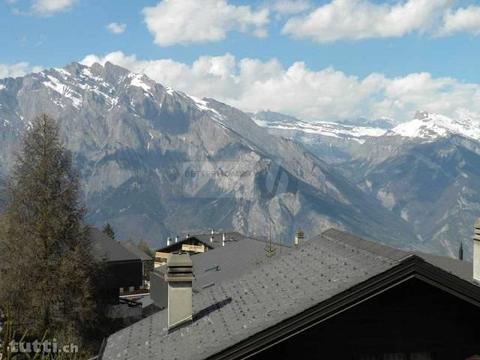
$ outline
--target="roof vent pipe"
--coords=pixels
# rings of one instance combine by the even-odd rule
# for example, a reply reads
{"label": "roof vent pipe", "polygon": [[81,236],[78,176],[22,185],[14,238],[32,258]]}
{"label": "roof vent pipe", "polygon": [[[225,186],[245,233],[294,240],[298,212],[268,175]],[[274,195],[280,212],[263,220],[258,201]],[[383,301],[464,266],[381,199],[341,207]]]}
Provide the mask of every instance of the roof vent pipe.
{"label": "roof vent pipe", "polygon": [[170,246],[171,240],[171,239],[169,236],[167,239],[167,246]]}
{"label": "roof vent pipe", "polygon": [[480,282],[480,218],[476,220],[474,227],[474,235],[473,242],[474,240],[473,249],[473,279]]}
{"label": "roof vent pipe", "polygon": [[225,245],[226,236],[224,232],[222,235],[222,246],[226,246]]}
{"label": "roof vent pipe", "polygon": [[178,234],[175,238],[175,243],[177,243],[179,239],[179,238]]}
{"label": "roof vent pipe", "polygon": [[295,246],[298,246],[300,242],[300,241],[304,240],[305,235],[304,234],[303,230],[299,229],[298,229],[295,234],[294,243]]}

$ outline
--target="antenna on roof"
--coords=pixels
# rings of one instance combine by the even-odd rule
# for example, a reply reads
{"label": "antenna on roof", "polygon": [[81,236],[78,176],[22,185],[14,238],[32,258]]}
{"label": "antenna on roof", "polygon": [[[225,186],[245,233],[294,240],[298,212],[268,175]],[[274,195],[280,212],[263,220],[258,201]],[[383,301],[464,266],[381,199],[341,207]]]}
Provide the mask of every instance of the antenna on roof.
{"label": "antenna on roof", "polygon": [[460,243],[459,254],[459,260],[463,261],[464,259],[464,255],[463,242]]}
{"label": "antenna on roof", "polygon": [[271,232],[271,223],[269,226],[269,236],[268,243],[265,248],[266,256],[270,258],[271,257],[273,257],[276,253],[276,248],[273,246]]}

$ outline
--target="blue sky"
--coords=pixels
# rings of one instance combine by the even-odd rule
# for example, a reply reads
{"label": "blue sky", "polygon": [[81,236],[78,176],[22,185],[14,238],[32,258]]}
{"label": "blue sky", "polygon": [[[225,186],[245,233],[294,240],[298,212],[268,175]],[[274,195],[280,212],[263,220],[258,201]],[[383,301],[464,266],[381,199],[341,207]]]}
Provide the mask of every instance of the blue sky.
{"label": "blue sky", "polygon": [[[480,83],[479,59],[480,53],[480,3],[476,1],[420,0],[401,1],[333,0],[318,1],[298,0],[248,1],[232,0],[202,0],[213,6],[220,4],[226,10],[217,16],[214,11],[196,25],[190,37],[184,35],[183,27],[189,26],[189,16],[202,17],[203,11],[194,8],[193,0],[135,0],[0,0],[0,61],[4,76],[12,75],[7,70],[16,64],[27,62],[24,72],[34,66],[59,67],[74,61],[81,61],[86,55],[95,54],[100,59],[107,54],[119,51],[140,61],[167,59],[190,66],[202,56],[212,57],[233,56],[237,65],[242,58],[255,59],[265,63],[275,58],[286,72],[295,63],[302,62],[312,75],[330,67],[347,77],[357,77],[360,81],[377,72],[390,80],[407,77],[411,74],[428,73],[433,80],[444,78],[455,79],[455,84],[446,87]],[[358,22],[351,29],[335,20],[335,16],[350,17]],[[116,23],[126,27],[122,33],[114,34],[106,29],[109,23]],[[179,24],[176,35],[164,35],[172,29],[161,24],[171,20]],[[220,35],[208,35],[198,38],[212,23],[217,25]],[[309,118],[318,116],[318,111],[302,112],[286,109],[289,113]],[[166,80],[157,70],[144,71],[158,80]],[[325,14],[332,18],[331,23],[320,21]],[[232,102],[240,106],[245,102],[237,97]],[[182,81],[169,79],[174,87]],[[152,9],[149,18],[144,8]],[[398,116],[393,111],[383,116]],[[218,89],[212,89],[213,95],[218,96]],[[361,22],[362,13],[368,21]],[[232,75],[239,76],[237,68]]]}

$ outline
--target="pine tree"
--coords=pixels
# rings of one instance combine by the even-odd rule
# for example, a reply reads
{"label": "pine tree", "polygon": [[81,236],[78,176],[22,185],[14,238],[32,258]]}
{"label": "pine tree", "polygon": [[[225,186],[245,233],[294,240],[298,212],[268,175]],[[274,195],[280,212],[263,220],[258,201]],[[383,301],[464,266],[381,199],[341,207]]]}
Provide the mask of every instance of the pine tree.
{"label": "pine tree", "polygon": [[107,223],[104,227],[102,231],[103,231],[103,233],[109,237],[114,240],[115,238],[115,233],[112,226],[111,227],[110,223]]}
{"label": "pine tree", "polygon": [[4,252],[4,270],[0,279],[0,300],[2,305],[7,307],[16,323],[23,326],[38,336],[46,332],[78,337],[91,323],[95,316],[94,287],[93,278],[97,266],[91,252],[90,243],[82,222],[85,211],[80,201],[79,177],[72,167],[72,156],[65,150],[60,140],[58,127],[55,121],[44,114],[34,120],[24,136],[22,151],[18,154],[16,163],[10,176],[7,193],[7,203],[3,218],[2,245]]}

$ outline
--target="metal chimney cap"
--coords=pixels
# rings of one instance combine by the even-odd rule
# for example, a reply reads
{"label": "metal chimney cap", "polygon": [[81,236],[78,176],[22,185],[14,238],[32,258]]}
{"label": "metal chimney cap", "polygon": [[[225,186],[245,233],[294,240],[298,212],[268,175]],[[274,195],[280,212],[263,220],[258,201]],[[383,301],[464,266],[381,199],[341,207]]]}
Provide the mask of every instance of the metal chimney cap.
{"label": "metal chimney cap", "polygon": [[474,224],[474,227],[478,229],[480,229],[480,218],[477,218],[477,219]]}
{"label": "metal chimney cap", "polygon": [[170,267],[193,267],[193,264],[191,259],[189,255],[187,254],[171,254],[167,262],[167,266]]}

